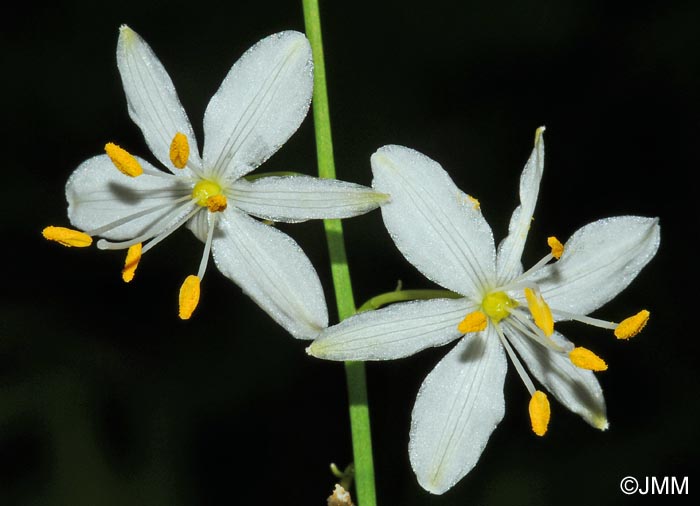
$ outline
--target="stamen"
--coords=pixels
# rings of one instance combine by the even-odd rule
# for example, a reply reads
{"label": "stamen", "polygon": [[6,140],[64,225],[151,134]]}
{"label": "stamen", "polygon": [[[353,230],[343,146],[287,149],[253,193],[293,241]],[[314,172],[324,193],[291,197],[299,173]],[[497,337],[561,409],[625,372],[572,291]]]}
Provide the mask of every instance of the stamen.
{"label": "stamen", "polygon": [[547,240],[548,245],[550,246],[552,256],[558,260],[564,252],[564,247],[562,243],[554,236],[550,236]]}
{"label": "stamen", "polygon": [[186,136],[182,132],[177,132],[172,140],[169,153],[170,159],[175,167],[182,170],[186,165],[189,157],[189,144]]}
{"label": "stamen", "polygon": [[165,208],[174,206],[182,202],[191,200],[191,196],[187,194],[187,196],[179,198],[171,202],[168,202],[151,207],[121,218],[102,226],[88,231],[89,235],[101,235],[119,226]]}
{"label": "stamen", "polygon": [[105,151],[117,169],[124,174],[131,177],[137,177],[143,173],[143,169],[137,159],[132,155],[122,148],[115,144],[110,142],[105,145]]}
{"label": "stamen", "polygon": [[533,433],[539,436],[543,436],[547,431],[551,413],[549,401],[545,393],[538,390],[533,394],[529,403],[529,411]]}
{"label": "stamen", "polygon": [[591,317],[584,315],[579,315],[558,309],[554,309],[553,313],[558,315],[562,319],[567,319],[576,321],[597,327],[602,328],[613,330],[617,327],[617,324],[612,322]]}
{"label": "stamen", "polygon": [[530,394],[533,395],[535,391],[535,387],[527,372],[515,353],[512,347],[498,324],[494,325],[501,342],[517,372],[524,384]]}
{"label": "stamen", "polygon": [[487,328],[487,317],[482,311],[476,311],[466,315],[463,321],[458,324],[458,329],[460,333],[465,334],[469,333],[482,331]]}
{"label": "stamen", "polygon": [[194,275],[189,275],[182,284],[179,294],[179,317],[184,320],[186,320],[190,318],[198,304],[200,296],[200,278]]}
{"label": "stamen", "polygon": [[473,205],[473,209],[478,210],[480,210],[480,201],[476,198],[470,195],[467,195],[467,196],[469,200]]}
{"label": "stamen", "polygon": [[209,216],[209,228],[207,232],[207,236],[203,253],[200,263],[198,271],[198,277],[201,281],[204,276],[210,255],[211,248],[212,244],[217,221],[217,214],[213,214]]}
{"label": "stamen", "polygon": [[625,319],[618,325],[614,332],[615,336],[619,339],[628,339],[638,334],[644,327],[647,323],[651,313],[647,310],[643,310],[635,315]]}
{"label": "stamen", "polygon": [[49,226],[43,229],[42,234],[45,239],[57,242],[67,247],[89,247],[92,243],[92,237],[84,232],[79,231],[63,227]]}
{"label": "stamen", "polygon": [[226,196],[222,194],[218,194],[207,198],[206,201],[206,205],[210,212],[214,213],[222,211],[226,209],[227,205],[227,201]]}
{"label": "stamen", "polygon": [[128,249],[123,270],[122,271],[122,278],[124,282],[128,283],[133,280],[135,273],[142,255],[142,243],[139,243],[132,246]]}
{"label": "stamen", "polygon": [[602,371],[607,370],[608,367],[604,360],[591,351],[583,347],[576,347],[569,353],[569,357],[573,364],[580,368],[595,371]]}
{"label": "stamen", "polygon": [[[150,239],[166,237],[199,210],[193,204],[189,198],[187,201],[172,212],[160,218],[140,235],[132,239],[119,242],[114,242],[103,239],[97,242],[97,247],[102,250],[118,250],[128,248],[138,243],[144,242]],[[144,246],[142,254],[145,254],[151,247],[153,240]],[[196,208],[189,213],[181,215],[192,207]]]}
{"label": "stamen", "polygon": [[521,311],[519,308],[511,312],[511,318],[507,319],[507,324],[513,327],[532,339],[539,343],[543,346],[558,352],[565,352],[573,348],[573,344],[569,343],[566,347],[561,344],[554,341],[551,336],[545,336],[543,330],[536,326],[532,320],[525,311]]}
{"label": "stamen", "polygon": [[546,336],[550,336],[554,330],[554,323],[551,311],[549,307],[542,297],[540,293],[535,291],[530,288],[525,288],[524,292],[526,297],[529,309],[537,326],[542,329]]}
{"label": "stamen", "polygon": [[528,279],[531,273],[535,272],[542,268],[554,258],[553,254],[549,253],[515,279],[506,284],[494,289],[494,291],[510,291],[519,290],[528,287],[537,287],[537,285]]}
{"label": "stamen", "polygon": [[147,252],[174,232],[181,226],[192,218],[199,210],[196,208],[169,224],[164,228],[144,246],[143,253]]}

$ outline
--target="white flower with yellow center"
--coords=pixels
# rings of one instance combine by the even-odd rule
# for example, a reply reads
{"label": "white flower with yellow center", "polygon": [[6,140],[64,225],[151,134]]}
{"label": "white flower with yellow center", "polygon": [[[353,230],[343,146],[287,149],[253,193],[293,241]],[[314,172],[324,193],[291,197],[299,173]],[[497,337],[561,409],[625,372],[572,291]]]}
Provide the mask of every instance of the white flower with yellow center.
{"label": "white flower with yellow center", "polygon": [[427,377],[420,388],[412,415],[409,451],[410,461],[420,484],[431,493],[443,494],[474,467],[492,432],[504,415],[504,381],[508,356],[532,397],[528,408],[534,433],[545,434],[551,413],[547,395],[538,389],[525,368],[562,404],[601,431],[608,427],[603,393],[592,371],[606,370],[607,364],[590,350],[575,346],[553,328],[556,321],[573,320],[612,330],[619,339],[627,339],[640,331],[650,315],[644,310],[618,324],[586,316],[623,290],[654,255],[659,245],[658,219],[633,216],[614,217],[596,221],[579,229],[564,245],[550,236],[551,252],[525,272],[520,260],[536,202],[543,169],[544,147],[542,128],[537,131],[535,147],[523,171],[520,184],[520,203],[512,215],[507,236],[496,249],[491,231],[476,200],[460,191],[439,164],[419,152],[400,146],[384,146],[371,157],[375,190],[391,194],[391,202],[382,206],[383,221],[401,253],[428,278],[462,297],[405,302],[358,314],[326,329],[308,349],[309,354],[331,360],[385,360],[408,356],[428,347],[443,345],[463,336]]}
{"label": "white flower with yellow center", "polygon": [[205,245],[197,274],[188,276],[180,289],[180,318],[188,319],[198,303],[201,283],[211,251],[219,270],[237,284],[294,337],[311,338],[328,323],[325,299],[317,274],[299,246],[285,234],[252,216],[270,221],[295,222],[319,218],[347,218],[375,209],[386,197],[367,187],[335,180],[324,180],[305,176],[263,177],[250,181],[243,178],[272,155],[296,131],[309,109],[313,84],[313,67],[310,45],[303,34],[289,30],[272,35],[252,46],[232,67],[206,109],[204,120],[205,143],[201,156],[190,123],[166,71],[147,43],[128,26],[121,26],[117,49],[117,59],[131,118],[140,128],[153,155],[169,172],[162,171],[111,142],[105,146],[106,154],[88,159],[75,170],[66,186],[70,222],[81,231],[59,227],[46,227],[44,236],[68,246],[90,246],[93,236],[103,237],[96,244],[101,250],[129,249],[122,278],[131,281],[140,257],[185,223]]}

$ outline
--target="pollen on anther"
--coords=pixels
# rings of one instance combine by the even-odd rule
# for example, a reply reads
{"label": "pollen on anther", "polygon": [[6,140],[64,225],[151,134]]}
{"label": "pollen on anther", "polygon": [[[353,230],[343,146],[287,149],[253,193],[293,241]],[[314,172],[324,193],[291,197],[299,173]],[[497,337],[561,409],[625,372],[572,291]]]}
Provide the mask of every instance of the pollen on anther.
{"label": "pollen on anther", "polygon": [[533,432],[538,436],[542,436],[546,434],[551,414],[550,405],[547,397],[544,392],[537,390],[533,394],[529,403],[529,413]]}
{"label": "pollen on anther", "polygon": [[48,226],[43,229],[42,234],[45,239],[53,241],[68,247],[89,247],[92,243],[92,237],[86,233],[64,227]]}
{"label": "pollen on anther", "polygon": [[137,159],[127,151],[115,144],[110,142],[105,145],[105,151],[108,156],[117,169],[124,174],[131,177],[137,177],[143,173],[143,169]]}
{"label": "pollen on anther", "polygon": [[650,316],[650,312],[647,310],[643,310],[636,314],[627,318],[618,324],[614,331],[614,335],[619,339],[628,339],[637,335],[646,325]]}
{"label": "pollen on anther", "polygon": [[583,347],[575,347],[569,354],[570,359],[574,365],[580,368],[593,371],[605,371],[608,367],[604,360],[591,351]]}
{"label": "pollen on anther", "polygon": [[219,194],[210,197],[206,199],[206,205],[210,212],[219,212],[225,210],[227,206],[227,200],[224,194]]}
{"label": "pollen on anther", "polygon": [[126,257],[124,267],[122,271],[122,278],[124,282],[128,283],[132,281],[141,258],[142,247],[142,243],[138,243],[129,247]]}
{"label": "pollen on anther", "polygon": [[175,167],[182,170],[186,165],[189,155],[189,144],[186,136],[182,132],[177,132],[172,140],[169,153],[170,159]]}
{"label": "pollen on anther", "polygon": [[554,331],[554,323],[551,311],[548,305],[544,300],[540,293],[528,288],[524,290],[528,306],[536,325],[544,332],[545,336],[550,336]]}
{"label": "pollen on anther", "polygon": [[481,331],[487,329],[487,317],[483,312],[479,311],[474,312],[470,313],[459,323],[458,328],[459,332],[464,334]]}
{"label": "pollen on anther", "polygon": [[551,236],[547,238],[547,242],[551,249],[551,253],[554,258],[559,259],[562,255],[564,251],[564,246],[555,236]]}
{"label": "pollen on anther", "polygon": [[189,275],[182,284],[179,294],[179,317],[184,320],[186,320],[190,318],[198,304],[200,296],[200,277],[193,275]]}

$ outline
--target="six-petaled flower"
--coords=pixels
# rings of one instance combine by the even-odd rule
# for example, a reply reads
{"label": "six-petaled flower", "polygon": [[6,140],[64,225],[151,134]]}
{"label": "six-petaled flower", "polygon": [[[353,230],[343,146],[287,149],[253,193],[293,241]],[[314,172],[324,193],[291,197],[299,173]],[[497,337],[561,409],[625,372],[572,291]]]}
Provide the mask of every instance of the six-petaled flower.
{"label": "six-petaled flower", "polygon": [[272,35],[256,43],[233,66],[208,105],[204,118],[204,146],[200,156],[191,123],[180,103],[169,75],[146,42],[128,26],[121,26],[116,56],[131,118],[139,126],[154,157],[169,170],[164,172],[112,142],[105,146],[106,154],[90,158],[78,167],[68,180],[66,192],[70,222],[80,230],[47,226],[43,236],[69,246],[90,246],[93,235],[102,237],[96,245],[101,249],[128,249],[122,277],[131,282],[140,257],[184,224],[205,244],[198,272],[187,277],[180,291],[180,318],[189,319],[199,300],[200,285],[211,252],[220,271],[236,283],[294,337],[311,338],[328,323],[325,299],[318,276],[305,254],[291,238],[263,221],[296,222],[310,219],[345,218],[369,212],[387,198],[368,187],[346,182],[298,175],[261,177],[249,181],[245,176],[269,158],[295,132],[308,112],[313,88],[313,67],[310,45],[303,34],[289,30]]}
{"label": "six-petaled flower", "polygon": [[428,347],[443,345],[462,337],[423,382],[413,408],[409,449],[410,460],[420,484],[431,493],[444,493],[473,468],[504,412],[504,381],[508,356],[531,396],[529,409],[533,432],[542,436],[547,430],[551,410],[546,394],[537,388],[524,366],[560,402],[599,430],[608,428],[603,392],[593,372],[608,368],[603,360],[587,348],[576,346],[553,328],[556,321],[573,320],[612,330],[619,339],[630,338],[644,326],[650,314],[645,309],[617,324],[588,316],[623,290],[656,253],[659,243],[658,219],[630,216],[603,219],[582,227],[563,245],[554,236],[547,240],[552,251],[524,272],[521,257],[537,199],[544,162],[543,127],[536,132],[535,146],[520,179],[520,204],[512,215],[507,236],[496,249],[491,229],[483,217],[478,200],[460,191],[439,164],[413,149],[394,145],[381,148],[372,156],[373,188],[391,195],[391,201],[381,207],[383,221],[401,253],[428,278],[462,297],[398,303],[379,310],[360,313],[324,330],[307,350],[313,356],[334,360],[385,360],[408,356]]}

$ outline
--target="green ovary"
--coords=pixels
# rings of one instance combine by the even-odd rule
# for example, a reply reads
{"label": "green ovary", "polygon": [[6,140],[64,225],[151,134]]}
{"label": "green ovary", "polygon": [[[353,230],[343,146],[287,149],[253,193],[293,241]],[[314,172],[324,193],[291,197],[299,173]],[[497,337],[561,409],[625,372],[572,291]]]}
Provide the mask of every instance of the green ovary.
{"label": "green ovary", "polygon": [[504,292],[493,292],[485,296],[482,302],[482,309],[491,320],[495,322],[499,322],[510,314],[511,310],[519,305],[516,301],[512,299]]}
{"label": "green ovary", "polygon": [[192,195],[198,205],[206,208],[208,199],[222,193],[222,189],[220,185],[212,181],[206,180],[201,180],[193,187]]}

